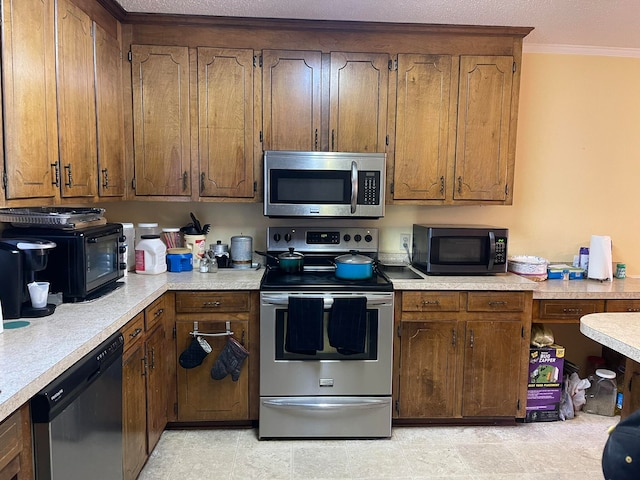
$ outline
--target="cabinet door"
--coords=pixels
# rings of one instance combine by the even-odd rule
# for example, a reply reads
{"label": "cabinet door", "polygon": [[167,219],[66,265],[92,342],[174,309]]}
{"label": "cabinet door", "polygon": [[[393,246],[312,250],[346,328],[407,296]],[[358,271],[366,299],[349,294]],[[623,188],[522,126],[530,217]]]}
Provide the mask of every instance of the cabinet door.
{"label": "cabinet door", "polygon": [[142,468],[147,458],[146,415],[146,383],[145,379],[146,371],[145,364],[144,345],[143,341],[139,340],[125,354],[123,358],[123,474],[125,480],[135,480]]}
{"label": "cabinet door", "polygon": [[315,151],[320,149],[319,140],[321,124],[321,88],[322,82],[321,51],[296,51],[264,50],[263,55],[262,83],[263,93],[263,130],[264,134],[263,145],[264,150],[290,150]]}
{"label": "cabinet door", "polygon": [[254,196],[253,94],[254,75],[253,50],[236,49],[198,48],[198,82],[200,181],[200,196],[250,198]]}
{"label": "cabinet door", "polygon": [[[213,349],[205,358],[202,364],[194,368],[188,369],[178,366],[177,370],[178,384],[178,421],[206,421],[247,420],[249,416],[249,368],[250,356],[244,361],[239,379],[235,383],[230,375],[221,380],[215,380],[211,378],[210,372],[218,357],[228,340],[226,336],[204,337]],[[193,329],[193,321],[177,321],[177,352],[178,356],[188,347],[193,337],[189,334]],[[227,331],[225,321],[202,320],[198,321],[198,330],[203,333],[219,333]],[[249,334],[247,322],[232,321],[230,327],[239,342],[244,336],[245,344]]]}
{"label": "cabinet door", "polygon": [[474,321],[466,322],[463,374],[462,399],[462,415],[466,417],[471,416],[491,416],[514,417],[517,413],[522,347],[522,326],[520,321]]}
{"label": "cabinet door", "polygon": [[68,197],[95,196],[96,192],[96,171],[97,159],[96,136],[95,93],[92,24],[90,17],[83,11],[67,0],[57,0],[57,70],[59,158],[61,181],[61,196]]}
{"label": "cabinet door", "polygon": [[94,22],[95,76],[97,137],[98,185],[98,192],[100,197],[123,197],[125,192],[124,159],[124,126],[123,103],[122,66],[121,49],[117,38],[111,36],[98,24]]}
{"label": "cabinet door", "polygon": [[166,331],[163,325],[160,325],[148,335],[146,343],[147,381],[147,453],[151,453],[158,441],[168,421],[168,401],[165,372],[166,372],[166,354],[165,350],[166,340]]}
{"label": "cabinet door", "polygon": [[56,197],[58,190],[56,172],[58,153],[56,105],[54,9],[54,0],[4,0],[2,4],[2,69],[4,120],[5,171],[7,176],[6,199],[13,199],[43,197]]}
{"label": "cabinet door", "polygon": [[509,153],[510,120],[513,77],[513,56],[461,56],[458,102],[457,143],[456,151],[454,200],[505,200],[507,196],[507,180]]}
{"label": "cabinet door", "polygon": [[407,418],[453,417],[457,403],[455,399],[456,365],[458,354],[458,342],[457,321],[441,321],[417,322],[401,322],[401,356],[399,394],[399,417]]}
{"label": "cabinet door", "polygon": [[132,45],[132,76],[135,188],[136,195],[187,196],[191,194],[190,170],[189,61],[188,47],[140,45]]}
{"label": "cabinet door", "polygon": [[385,54],[331,52],[330,88],[330,150],[344,152],[365,152],[369,153],[386,151],[388,83],[389,73],[389,56]]}
{"label": "cabinet door", "polygon": [[447,182],[452,185],[452,179],[447,179],[447,166],[449,162],[449,141],[455,122],[449,122],[452,59],[449,56],[415,55],[399,54],[398,59],[398,78],[394,180],[394,199],[444,200],[447,190]]}

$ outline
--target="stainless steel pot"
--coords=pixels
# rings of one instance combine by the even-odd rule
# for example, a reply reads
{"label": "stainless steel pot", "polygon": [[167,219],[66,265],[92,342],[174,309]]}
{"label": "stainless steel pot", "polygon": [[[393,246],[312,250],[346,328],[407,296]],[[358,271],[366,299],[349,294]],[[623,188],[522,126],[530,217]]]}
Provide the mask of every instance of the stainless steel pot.
{"label": "stainless steel pot", "polygon": [[334,262],[336,267],[335,274],[337,278],[348,280],[364,280],[373,277],[374,262],[375,263],[373,259],[364,255],[361,255],[354,251],[349,254],[341,255],[335,258]]}

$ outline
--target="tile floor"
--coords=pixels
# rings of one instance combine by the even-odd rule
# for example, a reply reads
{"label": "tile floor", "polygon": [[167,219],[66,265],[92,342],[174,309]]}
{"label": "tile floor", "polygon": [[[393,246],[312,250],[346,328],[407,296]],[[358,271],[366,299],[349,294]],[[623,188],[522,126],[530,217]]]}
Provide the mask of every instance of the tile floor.
{"label": "tile floor", "polygon": [[602,480],[600,460],[609,427],[616,424],[619,418],[580,413],[576,418],[563,422],[533,423],[502,427],[394,427],[391,439],[365,440],[276,440],[258,441],[256,429],[176,430],[165,431],[138,480],[245,479],[291,480],[304,479],[393,479],[538,480],[542,479],[565,480]]}

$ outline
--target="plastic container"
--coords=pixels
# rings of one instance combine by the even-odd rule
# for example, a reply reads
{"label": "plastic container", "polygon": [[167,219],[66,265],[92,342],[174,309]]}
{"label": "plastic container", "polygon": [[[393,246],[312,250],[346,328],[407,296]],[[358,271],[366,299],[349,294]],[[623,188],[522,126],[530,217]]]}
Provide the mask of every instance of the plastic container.
{"label": "plastic container", "polygon": [[586,273],[588,271],[589,257],[589,247],[580,247],[579,254],[579,267],[583,269]]}
{"label": "plastic container", "polygon": [[168,249],[177,248],[182,248],[182,241],[180,232],[179,228],[172,227],[170,228],[162,228],[162,239]]}
{"label": "plastic container", "polygon": [[190,250],[186,248],[169,248],[166,257],[168,271],[172,272],[193,271],[193,256]]}
{"label": "plastic container", "polygon": [[595,376],[588,378],[591,382],[591,387],[585,392],[586,402],[584,408],[584,412],[606,416],[614,416],[615,412],[618,390],[615,372],[607,369],[596,369]]}
{"label": "plastic container", "polygon": [[143,235],[161,235],[161,230],[158,225],[158,223],[138,223],[135,230],[135,247],[137,250],[137,245],[141,240]]}
{"label": "plastic container", "polygon": [[626,264],[622,263],[617,263],[615,277],[619,279],[624,279],[626,276]]}
{"label": "plastic container", "polygon": [[166,272],[167,268],[166,255],[166,246],[160,239],[160,235],[142,235],[140,240],[136,246],[135,251],[136,264],[135,268],[137,274],[157,274]]}

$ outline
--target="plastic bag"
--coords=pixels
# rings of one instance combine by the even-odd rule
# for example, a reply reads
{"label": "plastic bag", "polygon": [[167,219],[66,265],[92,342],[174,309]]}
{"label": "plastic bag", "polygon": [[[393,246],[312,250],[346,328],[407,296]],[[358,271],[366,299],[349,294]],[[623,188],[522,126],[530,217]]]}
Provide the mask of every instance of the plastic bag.
{"label": "plastic bag", "polygon": [[575,416],[574,407],[570,392],[569,391],[569,375],[565,375],[563,381],[560,404],[559,409],[559,417],[562,421],[574,418]]}
{"label": "plastic bag", "polygon": [[552,330],[543,324],[534,324],[532,327],[530,344],[533,346],[538,347],[542,347],[549,346],[554,344],[554,336]]}
{"label": "plastic bag", "polygon": [[577,412],[581,410],[583,405],[586,403],[585,391],[591,386],[591,382],[587,379],[580,379],[577,373],[572,373],[569,378],[568,385],[568,391],[571,396],[574,408],[574,412]]}

